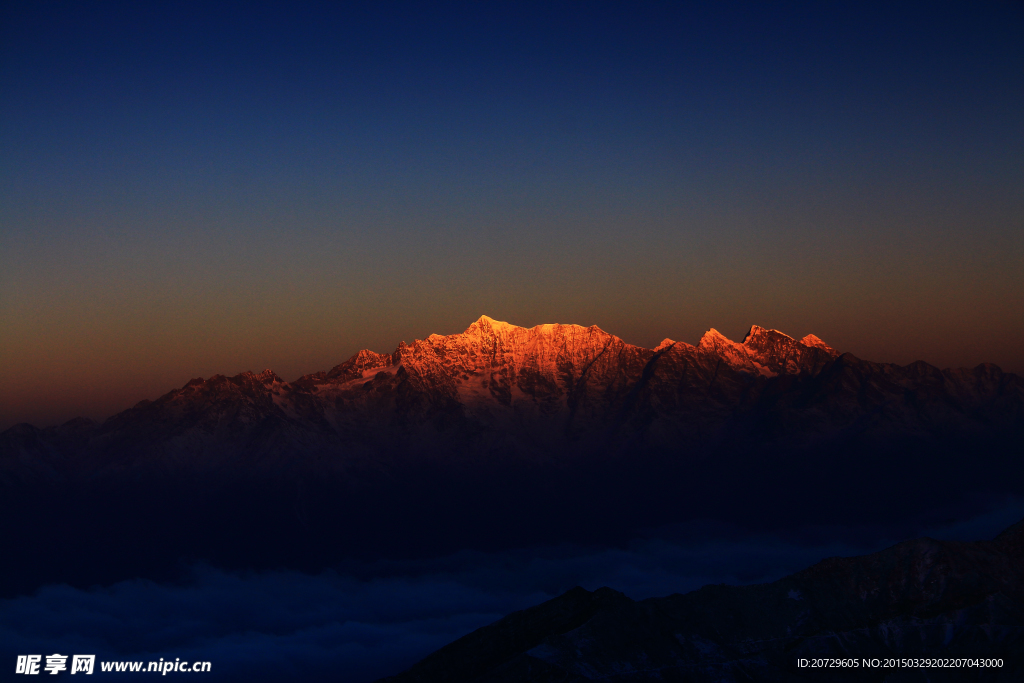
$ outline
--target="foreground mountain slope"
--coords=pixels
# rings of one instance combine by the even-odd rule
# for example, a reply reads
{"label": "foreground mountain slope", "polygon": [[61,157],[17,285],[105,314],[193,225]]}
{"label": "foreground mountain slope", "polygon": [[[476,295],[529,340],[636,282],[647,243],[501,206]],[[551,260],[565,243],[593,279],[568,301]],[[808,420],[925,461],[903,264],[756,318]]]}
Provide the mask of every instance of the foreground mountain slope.
{"label": "foreground mountain slope", "polygon": [[[389,683],[482,683],[502,681],[626,681],[973,680],[1012,681],[1024,676],[1024,520],[991,541],[968,543],[916,539],[864,557],[832,558],[770,584],[739,587],[709,586],[691,593],[636,602],[606,587],[591,593],[579,587],[538,606],[505,617],[442,648],[402,674],[386,679]],[[825,671],[797,667],[798,659],[885,659],[906,658],[1002,658],[1002,668],[902,669],[860,667]]]}

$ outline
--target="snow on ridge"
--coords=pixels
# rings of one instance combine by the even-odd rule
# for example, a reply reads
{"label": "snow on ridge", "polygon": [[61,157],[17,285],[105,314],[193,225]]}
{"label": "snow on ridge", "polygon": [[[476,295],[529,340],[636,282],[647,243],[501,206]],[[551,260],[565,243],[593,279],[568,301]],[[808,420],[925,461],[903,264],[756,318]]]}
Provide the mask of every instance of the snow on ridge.
{"label": "snow on ridge", "polygon": [[838,352],[817,336],[812,334],[809,334],[799,341],[806,346],[821,349],[833,354],[837,354]]}
{"label": "snow on ridge", "polygon": [[748,332],[744,337],[742,343],[746,344],[748,340],[762,333],[767,333],[772,332],[780,335],[795,342],[795,338],[779,330],[775,329],[764,328],[755,324],[750,327]]}

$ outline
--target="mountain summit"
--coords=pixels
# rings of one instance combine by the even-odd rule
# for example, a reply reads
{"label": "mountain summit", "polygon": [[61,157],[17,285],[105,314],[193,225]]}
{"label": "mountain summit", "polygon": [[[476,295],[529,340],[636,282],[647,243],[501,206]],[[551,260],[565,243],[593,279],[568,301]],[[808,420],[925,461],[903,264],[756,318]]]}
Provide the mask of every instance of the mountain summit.
{"label": "mountain summit", "polygon": [[414,387],[468,406],[488,401],[503,406],[541,406],[548,412],[561,408],[567,409],[585,394],[611,396],[633,388],[640,381],[644,371],[660,354],[669,353],[679,363],[710,367],[724,363],[738,373],[771,377],[781,374],[814,374],[839,354],[815,337],[813,345],[799,342],[782,333],[754,326],[741,345],[731,341],[713,329],[705,335],[698,346],[666,340],[654,350],[631,345],[595,326],[545,324],[525,329],[484,315],[459,334],[445,336],[434,334],[408,345],[403,342],[393,354],[383,355],[365,349],[324,375],[306,375],[297,382],[317,394],[334,396],[351,382],[365,383],[371,373],[404,374]]}

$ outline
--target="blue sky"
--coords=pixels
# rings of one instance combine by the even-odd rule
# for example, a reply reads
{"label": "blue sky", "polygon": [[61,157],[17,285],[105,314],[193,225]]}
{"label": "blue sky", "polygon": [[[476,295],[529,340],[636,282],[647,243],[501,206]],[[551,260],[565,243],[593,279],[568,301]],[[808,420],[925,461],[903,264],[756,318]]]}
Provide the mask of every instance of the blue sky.
{"label": "blue sky", "polygon": [[372,3],[10,3],[0,18],[0,276],[0,428],[25,420],[48,425],[80,414],[99,419],[196,377],[272,367],[287,379],[336,364],[361,347],[390,352],[400,341],[461,331],[481,314],[523,325],[551,322],[596,324],[632,343],[652,346],[665,337],[693,342],[710,326],[737,338],[754,322],[801,337],[809,332],[867,359],[905,363],[922,359],[943,367],[992,362],[1018,372],[1024,339],[1024,122],[1024,10],[1019,3],[535,3]]}

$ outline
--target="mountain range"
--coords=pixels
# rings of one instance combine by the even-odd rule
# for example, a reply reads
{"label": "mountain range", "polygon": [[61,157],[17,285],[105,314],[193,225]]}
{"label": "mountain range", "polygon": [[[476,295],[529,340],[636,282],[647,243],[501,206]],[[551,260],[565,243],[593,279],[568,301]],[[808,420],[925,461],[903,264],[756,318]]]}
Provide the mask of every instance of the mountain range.
{"label": "mountain range", "polygon": [[272,371],[195,379],[153,401],[144,401],[98,425],[81,418],[47,430],[19,424],[0,435],[4,478],[57,472],[75,459],[74,468],[92,470],[131,467],[161,461],[169,467],[210,467],[235,455],[259,467],[278,457],[305,457],[325,451],[358,453],[362,447],[441,439],[495,451],[511,441],[518,457],[581,445],[635,443],[674,450],[705,446],[734,436],[737,429],[763,437],[782,434],[809,439],[845,431],[865,435],[910,431],[935,435],[980,432],[1019,425],[1024,414],[1024,381],[986,363],[969,370],[941,370],[922,362],[904,366],[868,362],[836,351],[812,334],[798,341],[780,332],[753,326],[740,344],[711,329],[696,346],[667,339],[652,350],[634,346],[593,326],[542,325],[527,329],[481,317],[463,333],[403,343],[390,355],[363,350],[333,368],[285,382]]}
{"label": "mountain range", "polygon": [[[930,520],[950,518],[999,496],[1023,494],[1024,380],[993,365],[941,370],[920,361],[906,366],[870,362],[836,350],[812,334],[800,339],[754,325],[740,343],[710,329],[696,345],[666,339],[653,350],[631,345],[595,326],[541,325],[527,329],[482,316],[461,334],[429,336],[385,354],[364,350],[331,369],[286,382],[272,371],[195,379],[155,400],[146,400],[98,425],[84,418],[46,429],[20,423],[0,434],[0,511],[5,515],[0,540],[30,550],[2,569],[13,594],[53,580],[85,583],[161,573],[176,562],[200,559],[224,565],[322,567],[354,554],[391,556],[564,542],[617,543],[646,529],[691,519],[713,519],[768,529],[816,524],[913,529]],[[82,538],[79,563],[67,567],[39,537]]]}

